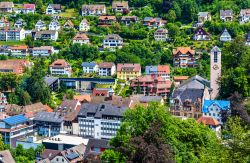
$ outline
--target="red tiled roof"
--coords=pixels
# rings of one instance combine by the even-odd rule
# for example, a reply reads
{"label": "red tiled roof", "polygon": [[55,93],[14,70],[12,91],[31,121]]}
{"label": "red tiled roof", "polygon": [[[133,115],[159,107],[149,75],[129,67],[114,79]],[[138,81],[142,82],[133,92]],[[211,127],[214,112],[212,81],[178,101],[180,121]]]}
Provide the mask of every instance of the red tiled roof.
{"label": "red tiled roof", "polygon": [[14,72],[12,73],[18,74],[22,74],[24,71],[25,67],[28,67],[30,63],[29,61],[22,59],[20,60],[17,59],[13,60],[1,60],[0,63],[0,70],[11,70]]}
{"label": "red tiled roof", "polygon": [[53,112],[53,109],[47,105],[44,105],[45,109],[46,107],[47,112]]}
{"label": "red tiled roof", "polygon": [[113,1],[112,4],[112,8],[123,7],[124,8],[128,8],[128,1]]}
{"label": "red tiled roof", "polygon": [[198,123],[202,123],[206,125],[218,126],[219,124],[219,122],[215,119],[211,117],[207,117],[204,116],[200,117],[197,121]]}
{"label": "red tiled roof", "polygon": [[75,37],[74,36],[73,40],[89,40],[88,36],[84,33],[77,33]]}
{"label": "red tiled roof", "polygon": [[158,69],[158,73],[162,73],[161,72],[165,73],[170,74],[170,67],[167,65],[158,65],[157,68]]}
{"label": "red tiled roof", "polygon": [[7,19],[4,17],[2,17],[1,19],[4,23],[8,24],[6,23],[9,23]]}
{"label": "red tiled roof", "polygon": [[162,76],[152,75],[146,75],[144,76],[140,76],[135,79],[132,79],[133,83],[134,82],[138,80],[141,82],[154,82],[152,81],[156,80],[160,82],[168,82],[161,77]]}
{"label": "red tiled roof", "polygon": [[69,19],[65,22],[64,26],[67,24],[71,26],[71,27],[75,27],[74,26],[73,22]]}
{"label": "red tiled roof", "polygon": [[105,89],[101,90],[99,88],[99,90],[95,88],[93,90],[93,94],[92,92],[93,96],[107,96],[108,94],[108,89],[104,90]]}
{"label": "red tiled roof", "polygon": [[99,16],[99,20],[116,20],[116,17],[114,16]]}
{"label": "red tiled roof", "polygon": [[173,77],[174,81],[185,80],[186,80],[190,77],[188,76],[175,76]]}
{"label": "red tiled roof", "polygon": [[99,64],[99,68],[112,68],[114,65],[114,63],[112,62],[103,62]]}
{"label": "red tiled roof", "polygon": [[136,72],[141,71],[141,65],[139,64],[127,63],[123,64],[119,63],[121,64],[117,64],[117,70],[118,72],[123,71]]}
{"label": "red tiled roof", "polygon": [[89,94],[86,94],[82,95],[74,95],[73,99],[76,100],[80,101],[81,102],[85,102],[83,101],[90,102],[91,100],[91,96]]}
{"label": "red tiled roof", "polygon": [[195,54],[195,50],[193,50],[189,47],[177,47],[177,48],[173,50],[173,55],[175,55],[179,52],[182,54],[187,54],[188,52],[193,55]]}
{"label": "red tiled roof", "polygon": [[57,60],[53,62],[50,66],[51,67],[66,67],[70,65],[63,59],[57,59]]}
{"label": "red tiled roof", "polygon": [[35,116],[36,115],[32,112],[26,112],[25,115],[26,118],[31,118]]}
{"label": "red tiled roof", "polygon": [[11,50],[24,50],[28,49],[28,46],[24,45],[20,45],[22,46],[13,46],[12,45]]}
{"label": "red tiled roof", "polygon": [[24,4],[23,7],[25,9],[33,9],[34,11],[35,7],[35,4]]}

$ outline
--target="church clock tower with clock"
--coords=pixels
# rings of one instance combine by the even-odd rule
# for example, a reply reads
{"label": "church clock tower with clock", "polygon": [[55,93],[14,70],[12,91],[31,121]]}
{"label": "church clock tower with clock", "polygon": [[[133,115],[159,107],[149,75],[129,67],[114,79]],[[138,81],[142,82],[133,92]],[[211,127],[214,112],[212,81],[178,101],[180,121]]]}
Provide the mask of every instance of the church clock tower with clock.
{"label": "church clock tower with clock", "polygon": [[221,76],[221,50],[216,46],[211,50],[210,55],[210,85],[212,89],[211,95],[211,99],[215,99],[217,96],[218,95],[220,86],[219,85],[219,80]]}

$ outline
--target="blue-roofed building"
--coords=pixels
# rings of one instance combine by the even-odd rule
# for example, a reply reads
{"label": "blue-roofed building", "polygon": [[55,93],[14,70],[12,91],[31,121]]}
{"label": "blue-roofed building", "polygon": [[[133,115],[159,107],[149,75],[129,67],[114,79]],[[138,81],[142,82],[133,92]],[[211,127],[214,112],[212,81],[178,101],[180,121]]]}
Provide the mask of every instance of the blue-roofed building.
{"label": "blue-roofed building", "polygon": [[94,62],[83,62],[82,65],[84,74],[85,73],[94,73],[98,72],[98,64],[97,64]]}
{"label": "blue-roofed building", "polygon": [[33,125],[32,121],[31,121],[22,114],[21,114],[6,118],[0,121],[0,132],[2,136],[4,144],[8,144],[10,145],[15,148],[17,139],[23,138],[24,137],[33,133]]}
{"label": "blue-roofed building", "polygon": [[221,124],[222,124],[224,120],[222,118],[222,114],[223,112],[227,112],[230,111],[230,101],[222,100],[204,100],[204,104],[202,110],[203,116],[207,116],[211,117],[215,119]]}

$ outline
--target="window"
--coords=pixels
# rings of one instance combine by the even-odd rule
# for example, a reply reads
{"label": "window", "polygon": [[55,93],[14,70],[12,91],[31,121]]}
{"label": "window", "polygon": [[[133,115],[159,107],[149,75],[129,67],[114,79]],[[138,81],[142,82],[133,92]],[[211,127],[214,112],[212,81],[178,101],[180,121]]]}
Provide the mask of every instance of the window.
{"label": "window", "polygon": [[217,63],[218,61],[218,53],[216,52],[214,52],[214,63]]}

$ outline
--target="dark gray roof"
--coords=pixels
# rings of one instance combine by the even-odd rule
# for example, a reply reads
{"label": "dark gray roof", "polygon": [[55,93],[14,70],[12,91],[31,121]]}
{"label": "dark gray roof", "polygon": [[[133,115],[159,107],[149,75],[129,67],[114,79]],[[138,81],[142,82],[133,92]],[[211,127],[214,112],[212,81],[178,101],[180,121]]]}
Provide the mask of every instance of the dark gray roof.
{"label": "dark gray roof", "polygon": [[97,64],[94,62],[83,62],[82,65],[82,67],[88,67],[92,68],[96,66]]}
{"label": "dark gray roof", "polygon": [[74,109],[75,109],[78,103],[78,100],[73,100],[65,99],[67,100],[63,100],[62,104],[60,105],[58,109],[60,110],[65,109],[69,109],[67,110]]}
{"label": "dark gray roof", "polygon": [[182,90],[184,89],[175,90],[173,96],[173,98],[177,98],[181,100],[182,104],[185,100],[191,100],[191,102],[195,102],[198,98],[202,99],[204,90],[202,89],[190,89],[188,88],[186,89]]}
{"label": "dark gray roof", "polygon": [[61,10],[61,5],[59,4],[50,4],[54,10]]}
{"label": "dark gray roof", "polygon": [[212,52],[221,52],[221,48],[220,50],[217,46],[214,46],[211,51]]}
{"label": "dark gray roof", "polygon": [[53,34],[54,35],[58,32],[55,30],[45,30],[43,31],[37,31],[35,35],[37,37],[41,37],[41,35],[46,34]]}
{"label": "dark gray roof", "polygon": [[60,78],[57,77],[45,77],[44,79],[45,83],[49,86],[55,82]]}
{"label": "dark gray roof", "polygon": [[195,76],[191,77],[193,78],[190,78],[186,81],[180,85],[178,89],[184,89],[188,88],[197,89],[204,89],[206,87],[210,88],[210,81],[207,80],[198,75]]}
{"label": "dark gray roof", "polygon": [[250,42],[250,32],[248,32],[246,36],[246,41],[249,42]]}
{"label": "dark gray roof", "polygon": [[85,156],[90,152],[91,152],[91,148],[101,148],[108,149],[112,147],[109,145],[109,141],[108,140],[100,139],[89,139],[88,143],[86,147]]}
{"label": "dark gray roof", "polygon": [[40,121],[51,122],[60,123],[62,122],[64,118],[62,116],[61,117],[59,113],[53,112],[40,112],[35,116],[34,121]]}
{"label": "dark gray roof", "polygon": [[85,103],[87,104],[83,104],[81,109],[78,115],[79,116],[83,117],[87,117],[87,115],[93,113],[95,118],[102,118],[102,116],[109,116],[118,117],[122,117],[124,113],[127,109],[127,107],[121,106],[115,106],[111,104],[103,103],[99,104]]}
{"label": "dark gray roof", "polygon": [[141,96],[140,98],[140,102],[161,102],[162,98],[161,96]]}
{"label": "dark gray roof", "polygon": [[105,40],[124,40],[117,34],[110,34],[106,36]]}
{"label": "dark gray roof", "polygon": [[231,10],[220,10],[220,16],[233,16],[233,11]]}

